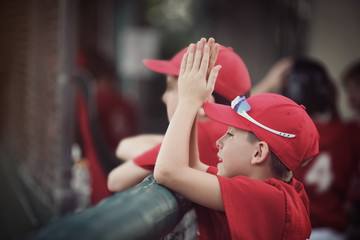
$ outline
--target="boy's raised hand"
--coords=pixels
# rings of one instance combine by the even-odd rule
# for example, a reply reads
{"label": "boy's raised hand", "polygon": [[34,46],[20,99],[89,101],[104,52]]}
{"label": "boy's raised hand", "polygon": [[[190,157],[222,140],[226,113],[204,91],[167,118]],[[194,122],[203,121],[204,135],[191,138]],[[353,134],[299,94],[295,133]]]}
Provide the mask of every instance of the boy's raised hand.
{"label": "boy's raised hand", "polygon": [[197,44],[190,44],[187,52],[182,59],[178,82],[179,96],[179,103],[184,102],[188,102],[195,106],[200,107],[209,97],[213,91],[218,73],[221,67],[220,65],[213,67],[219,50],[219,45],[215,43],[214,39],[210,39],[208,44],[203,37]]}

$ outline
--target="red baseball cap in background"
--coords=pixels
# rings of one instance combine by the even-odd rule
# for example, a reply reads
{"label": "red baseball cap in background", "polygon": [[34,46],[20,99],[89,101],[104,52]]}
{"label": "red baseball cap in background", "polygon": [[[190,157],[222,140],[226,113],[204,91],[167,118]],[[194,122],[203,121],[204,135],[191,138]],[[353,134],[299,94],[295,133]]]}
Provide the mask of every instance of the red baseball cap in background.
{"label": "red baseball cap in background", "polygon": [[[251,86],[251,82],[249,74],[247,68],[241,58],[234,52],[232,48],[220,45],[219,53],[215,65],[221,65],[222,67],[217,78],[214,91],[224,97],[230,101],[240,94],[240,95],[245,94],[249,91]],[[187,47],[178,53],[170,60],[157,60],[147,59],[143,60],[144,65],[151,70],[159,73],[173,75],[178,76],[183,55],[187,52]]]}
{"label": "red baseball cap in background", "polygon": [[284,164],[288,169],[293,170],[302,164],[306,160],[317,154],[319,150],[319,135],[314,123],[305,110],[305,107],[297,104],[288,98],[281,95],[269,93],[249,97],[245,102],[250,106],[246,111],[240,111],[229,106],[210,103],[204,103],[204,109],[207,115],[214,120],[233,127],[253,132],[260,140],[264,141],[269,145],[270,149]]}

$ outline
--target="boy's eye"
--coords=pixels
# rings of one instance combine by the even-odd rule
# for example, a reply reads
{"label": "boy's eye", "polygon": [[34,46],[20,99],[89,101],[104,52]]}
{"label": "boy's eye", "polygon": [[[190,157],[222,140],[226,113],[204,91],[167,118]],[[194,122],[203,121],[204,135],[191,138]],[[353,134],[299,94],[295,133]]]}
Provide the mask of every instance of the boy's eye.
{"label": "boy's eye", "polygon": [[234,135],[229,132],[225,133],[230,137],[231,137],[233,136]]}

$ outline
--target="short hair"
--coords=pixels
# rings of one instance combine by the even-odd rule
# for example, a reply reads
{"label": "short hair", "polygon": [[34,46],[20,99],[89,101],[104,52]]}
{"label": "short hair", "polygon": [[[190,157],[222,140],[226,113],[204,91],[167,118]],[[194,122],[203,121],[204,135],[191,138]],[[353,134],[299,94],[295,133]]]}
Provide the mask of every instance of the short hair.
{"label": "short hair", "polygon": [[[292,174],[291,170],[287,168],[277,156],[270,150],[270,157],[271,159],[270,164],[271,170],[275,176],[273,176],[277,179],[284,181],[286,181]],[[260,141],[260,140],[253,132],[249,131],[248,138],[247,138],[250,143],[254,143]]]}

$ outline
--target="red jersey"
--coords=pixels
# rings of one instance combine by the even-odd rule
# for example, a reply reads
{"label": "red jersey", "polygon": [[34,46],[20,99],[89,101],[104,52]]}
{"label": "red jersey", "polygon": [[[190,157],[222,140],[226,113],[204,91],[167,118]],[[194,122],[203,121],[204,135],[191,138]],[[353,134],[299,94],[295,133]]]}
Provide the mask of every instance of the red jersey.
{"label": "red jersey", "polygon": [[[198,226],[200,233],[199,239],[266,239],[282,240],[289,239],[295,239],[303,240],[309,238],[311,231],[309,216],[309,201],[305,192],[303,185],[294,178],[290,184],[274,179],[270,179],[262,181],[247,178],[243,176],[239,176],[232,178],[217,176],[219,180],[226,213],[209,209],[207,209],[207,218],[198,220]],[[217,169],[210,167],[208,173],[216,174]]]}
{"label": "red jersey", "polygon": [[305,192],[303,185],[294,178],[290,184],[272,178],[264,181],[255,180],[242,176],[238,176],[233,178],[229,178],[218,176],[219,180],[227,218],[232,239],[265,239],[302,240],[310,238],[311,228],[309,217],[309,201]]}
{"label": "red jersey", "polygon": [[352,140],[353,130],[347,125],[339,121],[335,120],[329,123],[315,123],[320,135],[319,154],[304,167],[300,167],[294,171],[294,176],[298,179],[303,182],[306,191],[310,200],[310,219],[313,228],[322,227],[328,227],[344,232],[347,226],[347,215],[345,209],[345,205],[348,199],[352,179],[356,172],[358,164],[359,158],[355,156],[356,150]]}

